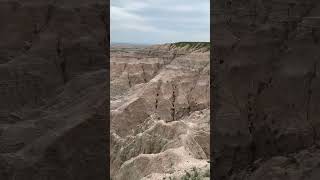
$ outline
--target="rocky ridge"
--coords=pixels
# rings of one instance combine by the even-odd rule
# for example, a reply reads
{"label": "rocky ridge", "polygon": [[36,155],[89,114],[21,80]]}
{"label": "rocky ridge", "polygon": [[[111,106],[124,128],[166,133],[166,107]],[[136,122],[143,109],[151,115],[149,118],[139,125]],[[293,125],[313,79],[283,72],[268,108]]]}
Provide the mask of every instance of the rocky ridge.
{"label": "rocky ridge", "polygon": [[209,57],[209,51],[203,48],[187,48],[179,47],[175,44],[166,44],[140,48],[111,48],[111,133],[111,176],[113,180],[125,180],[129,177],[133,180],[148,179],[153,180],[174,177],[179,178],[192,168],[209,169],[210,143],[209,123],[210,117],[210,103],[209,74],[210,70]]}

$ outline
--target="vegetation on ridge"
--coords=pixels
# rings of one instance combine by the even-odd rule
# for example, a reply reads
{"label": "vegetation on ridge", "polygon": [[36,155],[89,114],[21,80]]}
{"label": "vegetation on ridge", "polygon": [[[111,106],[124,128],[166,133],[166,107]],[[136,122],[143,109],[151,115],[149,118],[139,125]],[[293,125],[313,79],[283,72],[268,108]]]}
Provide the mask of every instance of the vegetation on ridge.
{"label": "vegetation on ridge", "polygon": [[193,49],[197,50],[201,49],[205,49],[206,51],[210,50],[210,42],[176,42],[178,43],[173,43],[169,46],[172,47],[185,48],[185,46],[187,50]]}

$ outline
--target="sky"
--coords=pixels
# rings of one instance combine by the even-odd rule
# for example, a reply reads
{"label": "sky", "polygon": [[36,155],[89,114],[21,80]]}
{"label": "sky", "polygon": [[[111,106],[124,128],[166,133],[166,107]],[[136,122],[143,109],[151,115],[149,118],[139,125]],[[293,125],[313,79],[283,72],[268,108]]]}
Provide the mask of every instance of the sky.
{"label": "sky", "polygon": [[110,14],[111,43],[124,43],[147,44],[157,44],[187,41],[204,41],[208,42],[210,38],[210,0],[111,0]]}

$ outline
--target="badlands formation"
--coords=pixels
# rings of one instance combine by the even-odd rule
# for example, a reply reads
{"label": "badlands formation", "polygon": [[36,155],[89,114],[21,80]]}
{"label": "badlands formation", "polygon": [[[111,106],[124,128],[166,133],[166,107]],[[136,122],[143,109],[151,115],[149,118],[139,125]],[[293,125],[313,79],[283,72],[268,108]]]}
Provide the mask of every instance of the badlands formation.
{"label": "badlands formation", "polygon": [[110,66],[111,72],[111,133],[110,168],[112,180],[148,180],[179,179],[190,176],[198,176],[204,179],[209,179],[210,139],[209,123],[210,117],[210,89],[209,85],[210,79],[209,75],[210,71],[210,47],[209,43],[176,43],[144,47],[111,47],[111,62]]}
{"label": "badlands formation", "polygon": [[213,146],[213,176],[218,180],[320,180],[320,148],[319,144],[320,136],[320,80],[319,76],[320,60],[320,1],[316,0],[214,0],[213,3],[211,20],[213,28],[213,33],[211,43],[213,43],[213,58],[216,74],[215,80],[214,101],[216,113],[213,119],[213,130],[212,134]]}
{"label": "badlands formation", "polygon": [[90,179],[99,180],[105,180],[107,176],[107,155],[106,106],[109,101],[106,94],[108,89],[106,79],[108,73],[107,68],[107,52],[108,46],[106,37],[108,16],[106,12],[108,5],[106,0],[54,0],[50,1],[36,0],[0,0],[0,121],[0,180],[86,180]]}

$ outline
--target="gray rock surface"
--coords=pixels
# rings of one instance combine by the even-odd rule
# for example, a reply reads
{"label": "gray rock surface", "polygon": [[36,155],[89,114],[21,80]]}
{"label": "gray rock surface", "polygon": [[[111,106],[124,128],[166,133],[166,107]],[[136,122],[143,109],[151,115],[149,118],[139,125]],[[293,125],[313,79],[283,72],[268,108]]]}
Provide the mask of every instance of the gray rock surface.
{"label": "gray rock surface", "polygon": [[[275,175],[287,172],[285,167],[288,155],[294,153],[298,154],[302,151],[307,151],[312,147],[317,148],[316,144],[319,140],[320,117],[319,108],[320,96],[319,92],[320,84],[319,73],[320,53],[319,49],[320,25],[320,2],[309,0],[288,0],[266,1],[256,0],[248,1],[234,0],[230,1],[214,0],[213,18],[213,55],[217,70],[216,85],[216,112],[213,125],[213,169],[215,178],[220,180],[229,179],[247,179],[251,180],[262,179],[319,179],[320,175],[313,173],[310,177],[302,172],[304,167],[298,168],[290,168],[296,164],[288,164],[289,176]],[[245,171],[256,164],[256,170]],[[247,175],[237,177],[238,173]],[[264,173],[273,175],[262,176]],[[278,170],[279,166],[284,169]]]}
{"label": "gray rock surface", "polygon": [[57,0],[50,1],[32,0],[28,1],[14,0],[0,0],[0,9],[0,101],[0,180],[15,179],[20,180],[67,179],[105,179],[107,175],[106,162],[107,134],[105,130],[106,124],[106,108],[108,100],[106,95],[107,87],[106,79],[107,71],[107,46],[106,42],[107,26],[107,1],[97,0],[93,1]]}

